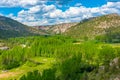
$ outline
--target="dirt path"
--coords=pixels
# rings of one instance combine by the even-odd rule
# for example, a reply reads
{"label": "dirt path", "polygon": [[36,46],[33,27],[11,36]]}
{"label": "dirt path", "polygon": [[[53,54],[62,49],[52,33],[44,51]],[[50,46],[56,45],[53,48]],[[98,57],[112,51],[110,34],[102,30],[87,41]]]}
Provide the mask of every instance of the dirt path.
{"label": "dirt path", "polygon": [[[0,80],[10,80],[10,79],[14,79],[19,77],[27,72],[38,69],[38,70],[41,70],[41,71],[45,69],[47,69],[50,68],[52,66],[52,63],[55,63],[55,59],[54,58],[44,58],[44,57],[33,58],[33,59],[31,59],[33,63],[37,63],[38,65],[36,66],[35,67],[33,66],[33,67],[31,67],[25,63],[25,64],[17,68],[8,71],[0,71]],[[40,63],[43,63],[43,64],[40,64]],[[39,64],[38,63],[39,63]]]}
{"label": "dirt path", "polygon": [[81,44],[81,42],[75,42],[77,43],[72,43],[75,44]]}
{"label": "dirt path", "polygon": [[22,71],[17,71],[19,72],[4,72],[0,73],[0,80],[3,79],[11,78],[16,76],[22,73]]}

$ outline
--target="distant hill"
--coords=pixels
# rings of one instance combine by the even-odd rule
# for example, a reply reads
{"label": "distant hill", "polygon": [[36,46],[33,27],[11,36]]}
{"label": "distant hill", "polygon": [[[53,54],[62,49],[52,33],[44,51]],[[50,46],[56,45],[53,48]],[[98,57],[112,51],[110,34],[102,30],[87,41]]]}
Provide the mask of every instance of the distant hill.
{"label": "distant hill", "polygon": [[[2,16],[0,16],[0,38],[2,38],[16,37],[25,36],[40,35],[53,34],[51,35],[56,34],[62,34],[73,37],[73,38],[84,39],[93,39],[97,37],[98,39],[101,38],[97,36],[102,36],[103,39],[103,36],[107,36],[108,37],[109,35],[109,38],[114,39],[116,42],[119,39],[120,39],[120,16],[117,14],[108,14],[110,15],[99,16],[101,17],[96,17],[88,19],[86,19],[84,20],[79,23],[66,23],[54,25],[48,26],[41,26],[29,27],[18,22],[9,18]],[[116,39],[117,37],[117,40]]]}
{"label": "distant hill", "polygon": [[73,26],[74,26],[79,23],[62,23],[60,24],[53,25],[43,26],[35,26],[36,29],[44,31],[50,34],[61,34],[65,32],[66,32],[66,30]]}
{"label": "distant hill", "polygon": [[[120,16],[117,14],[108,14],[110,15],[106,15],[94,18],[89,19],[79,23],[79,24],[76,25],[71,27],[72,28],[67,29],[67,30],[64,34],[72,37],[81,39],[85,39],[89,38],[90,39],[94,39],[96,36],[105,35],[109,33],[110,34],[118,33],[116,34],[120,33]],[[117,35],[117,37],[120,36],[120,35]]]}
{"label": "distant hill", "polygon": [[52,33],[53,34],[61,34],[65,32],[66,32],[67,29],[71,28],[71,27],[76,25],[77,24],[79,23],[61,23],[63,24],[59,24],[51,26],[50,27],[48,30],[48,32]]}
{"label": "distant hill", "polygon": [[45,33],[38,30],[34,28],[30,27],[29,27],[18,22],[12,19],[2,16],[0,16],[0,38],[6,38],[13,37],[26,36],[34,35],[45,34]]}

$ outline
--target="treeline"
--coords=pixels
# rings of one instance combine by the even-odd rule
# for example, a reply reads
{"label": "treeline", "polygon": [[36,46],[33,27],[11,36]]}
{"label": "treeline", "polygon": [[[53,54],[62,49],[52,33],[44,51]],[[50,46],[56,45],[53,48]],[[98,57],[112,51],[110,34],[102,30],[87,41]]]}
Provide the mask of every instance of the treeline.
{"label": "treeline", "polygon": [[44,73],[41,73],[37,70],[36,70],[29,72],[21,77],[20,78],[19,80],[56,80],[55,73],[55,69],[47,69],[42,72]]}
{"label": "treeline", "polygon": [[[92,79],[88,79],[91,78],[89,74],[88,76],[89,73],[94,72],[96,75],[98,71],[100,66],[105,66],[105,70],[104,74],[108,72],[109,68],[109,65],[112,60],[117,57],[120,57],[119,50],[120,48],[114,48],[110,46],[106,45],[102,45],[98,43],[92,42],[87,42],[80,45],[77,45],[69,44],[64,47],[65,46],[60,46],[59,49],[56,49],[55,57],[57,61],[57,65],[56,63],[52,68],[54,68],[49,70],[51,71],[49,74],[49,72],[45,74],[44,78],[43,79],[42,74],[45,72],[43,71],[39,77],[40,79],[38,80],[90,80],[94,79],[94,76],[92,75],[93,78]],[[21,78],[23,79],[21,80],[28,80],[28,76],[29,77],[34,75],[34,72],[31,73],[28,72],[27,75],[23,75]],[[112,70],[112,73],[116,72],[120,72],[119,71],[115,70]],[[100,75],[99,77],[102,77],[98,80],[100,80],[105,78]],[[109,74],[107,77],[110,76]],[[32,74],[30,75],[29,75],[30,73]],[[36,77],[33,79],[34,80]],[[32,76],[31,78],[33,78]]]}
{"label": "treeline", "polygon": [[54,56],[54,53],[55,55],[57,49],[59,49],[59,47],[64,45],[65,47],[65,44],[70,43],[71,43],[75,40],[66,37],[62,37],[57,36],[53,37],[37,37],[21,38],[10,39],[9,38],[8,43],[9,41],[12,46],[15,46],[13,47],[9,50],[8,50],[1,52],[3,51],[0,51],[1,55],[0,54],[1,58],[1,66],[0,64],[1,69],[11,69],[17,67],[21,65],[25,62],[30,58],[37,57],[35,56],[45,57],[49,57]]}
{"label": "treeline", "polygon": [[[1,54],[0,58],[1,64],[0,63],[1,70],[4,69],[10,69],[21,66],[22,65],[29,59],[35,57],[51,57],[56,59],[57,63],[53,65],[52,69],[46,71],[41,73],[37,72],[38,71],[29,72],[21,77],[20,80],[35,80],[37,77],[38,74],[38,78],[42,78],[39,80],[88,80],[86,79],[88,75],[87,74],[98,69],[99,67],[103,65],[108,66],[111,60],[112,60],[117,57],[120,57],[120,48],[114,48],[111,46],[104,44],[99,43],[95,41],[89,41],[79,44],[75,44],[76,40],[72,39],[68,37],[60,36],[52,36],[50,37],[36,37],[22,38],[10,39],[9,41],[16,45],[11,49],[7,51],[3,51]],[[50,77],[51,75],[55,77]]]}
{"label": "treeline", "polygon": [[102,42],[113,43],[120,43],[120,30],[118,25],[118,27],[116,26],[117,27],[112,27],[110,28],[105,30],[105,34],[103,35],[96,36],[96,38],[95,39]]}

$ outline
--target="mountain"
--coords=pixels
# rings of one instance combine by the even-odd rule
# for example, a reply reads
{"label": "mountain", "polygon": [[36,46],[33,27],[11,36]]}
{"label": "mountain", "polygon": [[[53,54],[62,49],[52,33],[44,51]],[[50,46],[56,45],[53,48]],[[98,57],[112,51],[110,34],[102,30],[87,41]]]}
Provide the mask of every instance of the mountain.
{"label": "mountain", "polygon": [[76,25],[78,23],[61,23],[63,24],[59,24],[51,26],[50,27],[48,30],[48,32],[52,33],[53,34],[61,34],[65,32],[66,32],[67,29],[71,28],[71,27]]}
{"label": "mountain", "polygon": [[60,24],[53,25],[43,26],[35,26],[36,29],[44,31],[50,34],[61,34],[65,32],[65,31],[71,27],[76,25],[78,23],[62,23]]}
{"label": "mountain", "polygon": [[115,33],[120,33],[120,16],[117,14],[108,14],[110,15],[106,15],[98,17],[93,18],[83,21],[76,25],[71,27],[72,28],[67,29],[67,30],[64,34],[72,37],[81,39],[85,39],[89,38],[90,39],[94,39],[96,36],[103,35],[107,34],[111,32],[112,34]]}
{"label": "mountain", "polygon": [[120,38],[119,34],[120,32],[120,16],[117,14],[108,14],[110,15],[99,16],[101,17],[96,17],[88,19],[86,19],[82,21],[79,23],[66,23],[54,25],[46,26],[41,26],[29,27],[18,22],[9,18],[2,16],[0,16],[0,38],[5,38],[14,37],[25,36],[38,35],[42,34],[40,35],[53,34],[62,34],[73,37],[73,38],[86,39],[93,39],[97,37],[98,36],[105,35],[110,36],[110,35],[114,38]]}
{"label": "mountain", "polygon": [[45,33],[38,30],[34,28],[30,27],[29,27],[18,22],[14,20],[7,17],[1,16],[0,17],[0,38],[6,38],[13,37],[26,36],[34,35],[45,34]]}

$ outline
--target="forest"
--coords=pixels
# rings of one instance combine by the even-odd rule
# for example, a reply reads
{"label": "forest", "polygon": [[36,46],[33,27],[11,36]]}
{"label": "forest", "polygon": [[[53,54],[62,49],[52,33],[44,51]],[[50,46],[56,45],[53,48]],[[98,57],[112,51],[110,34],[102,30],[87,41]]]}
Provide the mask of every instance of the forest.
{"label": "forest", "polygon": [[120,46],[119,44],[100,42],[102,41],[96,40],[80,41],[76,39],[66,36],[57,35],[55,36],[37,36],[25,37],[11,38],[3,40],[0,41],[0,43],[4,43],[4,45],[9,47],[9,49],[7,50],[0,50],[0,73],[5,72],[5,74],[9,73],[13,73],[15,75],[11,76],[7,75],[6,77],[1,77],[0,75],[0,80],[107,80],[114,79],[120,75],[120,50]]}

